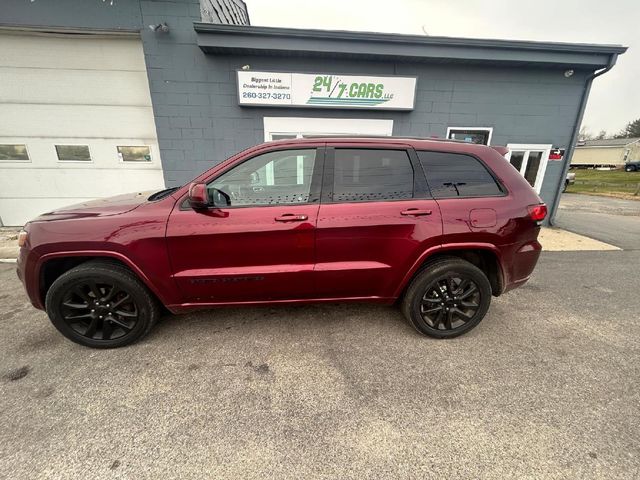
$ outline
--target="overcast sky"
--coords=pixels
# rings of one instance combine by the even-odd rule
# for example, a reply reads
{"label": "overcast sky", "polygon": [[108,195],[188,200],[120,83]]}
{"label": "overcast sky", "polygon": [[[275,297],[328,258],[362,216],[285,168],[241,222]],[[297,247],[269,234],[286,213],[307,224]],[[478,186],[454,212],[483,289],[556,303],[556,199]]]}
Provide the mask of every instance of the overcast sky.
{"label": "overcast sky", "polygon": [[424,34],[444,36],[594,43],[622,44],[629,47],[628,52],[620,56],[613,70],[596,79],[592,88],[583,125],[595,134],[603,129],[610,133],[617,133],[631,120],[640,119],[640,0],[539,0],[533,1],[501,0],[279,0],[246,0],[252,25],[371,31],[410,34]]}

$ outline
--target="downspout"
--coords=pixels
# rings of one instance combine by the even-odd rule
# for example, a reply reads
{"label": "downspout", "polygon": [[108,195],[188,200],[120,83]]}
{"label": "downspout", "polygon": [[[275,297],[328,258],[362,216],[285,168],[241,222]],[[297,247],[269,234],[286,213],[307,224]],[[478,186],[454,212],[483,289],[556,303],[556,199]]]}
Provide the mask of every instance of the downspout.
{"label": "downspout", "polygon": [[593,73],[587,77],[580,104],[579,114],[573,130],[571,141],[565,153],[565,161],[561,175],[556,189],[555,198],[549,219],[550,226],[553,226],[565,180],[570,167],[571,160],[578,138],[579,132],[583,119],[589,94],[593,80],[597,77],[611,70],[616,63],[618,54],[612,54],[606,67]]}

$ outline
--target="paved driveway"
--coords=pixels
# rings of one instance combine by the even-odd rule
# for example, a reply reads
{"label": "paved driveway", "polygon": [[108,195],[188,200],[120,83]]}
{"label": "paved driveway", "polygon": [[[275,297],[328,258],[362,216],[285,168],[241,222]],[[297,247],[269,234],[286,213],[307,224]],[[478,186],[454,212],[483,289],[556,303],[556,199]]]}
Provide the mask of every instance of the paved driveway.
{"label": "paved driveway", "polygon": [[639,478],[640,467],[640,297],[629,294],[629,282],[637,283],[639,260],[635,252],[544,253],[533,280],[521,289],[495,300],[484,323],[466,336],[445,342],[419,336],[394,308],[365,305],[334,305],[274,308],[226,309],[167,318],[144,342],[128,348],[103,352],[76,346],[57,334],[42,312],[31,309],[10,265],[0,265],[0,479],[70,478],[193,479],[218,478],[536,478]]}
{"label": "paved driveway", "polygon": [[626,250],[640,250],[640,201],[619,199],[608,197],[564,193],[561,199],[556,218],[556,226],[577,233],[617,246]]}

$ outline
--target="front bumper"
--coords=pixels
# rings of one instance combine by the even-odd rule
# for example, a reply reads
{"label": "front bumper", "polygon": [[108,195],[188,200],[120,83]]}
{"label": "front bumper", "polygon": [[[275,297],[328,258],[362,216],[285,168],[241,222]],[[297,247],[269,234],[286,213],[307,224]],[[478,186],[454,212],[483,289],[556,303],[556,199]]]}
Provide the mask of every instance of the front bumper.
{"label": "front bumper", "polygon": [[37,271],[36,272],[37,260],[36,255],[29,249],[28,246],[21,247],[16,262],[16,273],[18,278],[21,282],[32,305],[37,309],[44,310],[44,306],[41,298],[40,297],[39,284],[40,284]]}

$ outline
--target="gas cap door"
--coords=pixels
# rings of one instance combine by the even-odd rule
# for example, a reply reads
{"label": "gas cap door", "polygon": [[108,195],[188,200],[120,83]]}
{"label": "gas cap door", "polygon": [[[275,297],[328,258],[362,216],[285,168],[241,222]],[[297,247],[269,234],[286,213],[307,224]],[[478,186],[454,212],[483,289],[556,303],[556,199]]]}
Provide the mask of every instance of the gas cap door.
{"label": "gas cap door", "polygon": [[469,219],[471,228],[487,228],[495,226],[497,222],[497,215],[495,210],[490,208],[478,208],[470,210]]}

